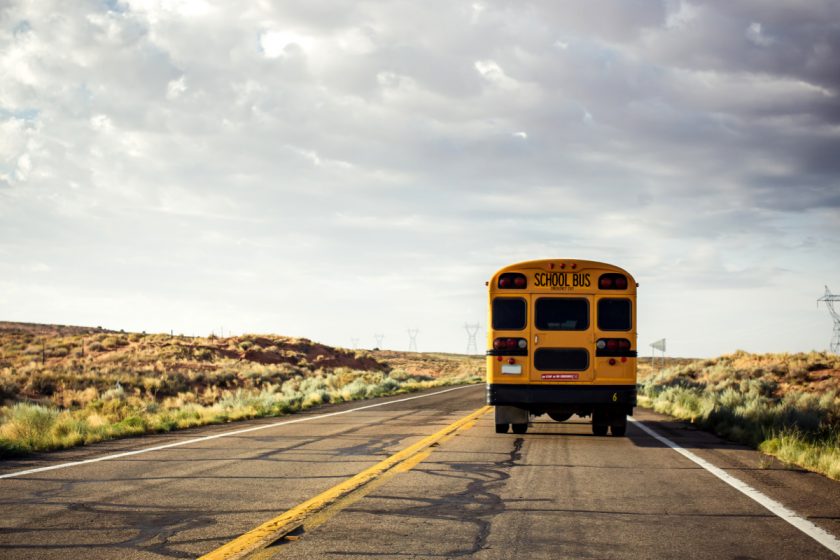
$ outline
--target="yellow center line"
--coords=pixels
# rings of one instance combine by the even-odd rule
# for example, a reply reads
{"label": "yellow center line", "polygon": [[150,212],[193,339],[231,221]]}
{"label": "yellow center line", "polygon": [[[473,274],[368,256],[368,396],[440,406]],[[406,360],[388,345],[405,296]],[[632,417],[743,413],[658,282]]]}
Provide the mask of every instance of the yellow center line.
{"label": "yellow center line", "polygon": [[473,426],[479,417],[491,410],[491,406],[484,406],[433,434],[402,450],[358,474],[249,531],[200,558],[199,560],[229,560],[239,558],[273,542],[294,529],[303,525],[307,518],[321,511],[362,487],[371,483],[389,471],[403,472],[411,468],[427,457],[429,453],[422,453],[428,448],[446,439],[460,429],[467,429]]}

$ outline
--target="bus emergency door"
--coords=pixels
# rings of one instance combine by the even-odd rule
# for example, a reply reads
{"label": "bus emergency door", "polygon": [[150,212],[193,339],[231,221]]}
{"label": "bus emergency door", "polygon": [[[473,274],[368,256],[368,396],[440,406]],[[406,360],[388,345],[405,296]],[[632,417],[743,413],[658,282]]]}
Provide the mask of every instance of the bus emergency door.
{"label": "bus emergency door", "polygon": [[530,382],[591,382],[594,378],[594,351],[595,347],[594,332],[593,296],[582,294],[532,294],[530,298],[529,312],[530,322]]}

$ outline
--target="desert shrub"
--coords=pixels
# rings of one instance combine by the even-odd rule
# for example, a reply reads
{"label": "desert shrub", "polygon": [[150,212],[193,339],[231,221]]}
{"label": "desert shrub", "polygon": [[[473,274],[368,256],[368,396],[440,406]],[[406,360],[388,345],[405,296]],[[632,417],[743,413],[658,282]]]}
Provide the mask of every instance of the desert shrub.
{"label": "desert shrub", "polygon": [[0,379],[0,401],[16,399],[19,395],[20,391],[20,385],[15,380],[2,376]]}
{"label": "desert shrub", "polygon": [[0,426],[0,439],[14,441],[25,449],[35,449],[42,445],[58,416],[58,411],[53,408],[25,403],[17,403],[5,413]]}
{"label": "desert shrub", "polygon": [[46,357],[56,358],[67,357],[70,353],[70,349],[64,346],[59,346],[61,347],[56,347],[48,349],[46,353]]}
{"label": "desert shrub", "polygon": [[[664,369],[639,384],[640,403],[663,413],[688,420],[730,439],[758,447],[785,460],[794,457],[797,464],[834,476],[833,465],[836,459],[836,447],[840,430],[840,398],[834,389],[819,393],[806,391],[807,386],[782,392],[778,377],[783,375],[788,383],[807,384],[810,367],[820,365],[819,369],[840,366],[837,359],[827,363],[825,354],[807,355],[755,355],[740,352],[717,359]],[[825,457],[817,457],[821,448]],[[778,364],[784,359],[786,366]]]}
{"label": "desert shrub", "polygon": [[55,379],[49,376],[42,374],[37,374],[32,376],[26,386],[26,391],[33,394],[46,396],[50,396],[54,394],[57,388],[57,383]]}
{"label": "desert shrub", "polygon": [[98,341],[95,341],[90,343],[87,346],[88,351],[95,352],[100,352],[106,349],[102,343]]}

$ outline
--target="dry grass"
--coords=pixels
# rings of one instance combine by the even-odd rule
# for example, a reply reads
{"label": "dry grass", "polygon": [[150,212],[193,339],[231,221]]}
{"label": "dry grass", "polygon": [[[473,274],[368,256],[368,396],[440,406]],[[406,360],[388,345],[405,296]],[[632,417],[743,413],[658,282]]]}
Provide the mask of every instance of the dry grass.
{"label": "dry grass", "polygon": [[306,340],[277,336],[208,337],[200,338],[106,332],[93,329],[0,323],[0,456],[69,447],[119,437],[257,417],[285,414],[319,405],[414,391],[432,387],[482,381],[483,359],[479,357],[369,352],[361,352],[329,347]]}
{"label": "dry grass", "polygon": [[673,416],[691,421],[733,440],[754,446],[781,459],[840,480],[840,357],[823,353],[754,355],[743,351],[710,360],[698,360],[651,372],[640,382],[640,404]]}

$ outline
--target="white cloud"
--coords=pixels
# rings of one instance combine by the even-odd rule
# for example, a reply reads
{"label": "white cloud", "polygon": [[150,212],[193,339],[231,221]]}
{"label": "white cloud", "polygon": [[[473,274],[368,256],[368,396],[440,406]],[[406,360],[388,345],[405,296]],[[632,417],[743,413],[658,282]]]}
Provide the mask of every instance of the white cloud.
{"label": "white cloud", "polygon": [[270,58],[288,57],[294,49],[300,49],[304,51],[311,49],[315,45],[315,41],[312,37],[290,30],[272,30],[264,32],[260,35],[260,46],[265,57]]}
{"label": "white cloud", "polygon": [[[246,7],[202,2],[133,1],[110,11],[104,3],[69,7],[57,1],[11,3],[0,14],[0,110],[0,269],[4,317],[205,333],[224,322],[230,329],[276,331],[347,345],[350,337],[383,331],[397,345],[408,325],[421,328],[421,347],[460,351],[464,324],[485,317],[483,283],[495,268],[516,260],[566,255],[615,262],[638,274],[643,287],[640,328],[646,337],[682,337],[674,352],[699,356],[735,348],[791,350],[825,346],[814,309],[761,305],[816,291],[840,271],[827,255],[840,253],[838,95],[830,6],[692,2],[576,4],[549,10],[538,4],[474,3],[249,3]],[[752,334],[729,310],[735,308],[766,325],[787,317],[802,329]]]}

